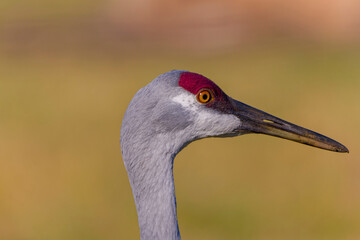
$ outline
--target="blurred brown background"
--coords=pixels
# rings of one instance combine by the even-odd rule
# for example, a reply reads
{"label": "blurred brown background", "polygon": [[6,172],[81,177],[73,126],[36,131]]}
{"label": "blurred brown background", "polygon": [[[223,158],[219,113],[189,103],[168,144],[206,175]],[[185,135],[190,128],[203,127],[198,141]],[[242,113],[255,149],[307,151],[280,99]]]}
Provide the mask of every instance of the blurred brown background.
{"label": "blurred brown background", "polygon": [[329,136],[345,144],[350,149],[350,154],[337,154],[266,136],[250,135],[229,139],[208,139],[192,143],[176,157],[174,170],[178,203],[178,213],[181,235],[186,239],[360,239],[360,165],[359,161],[360,115],[360,2],[356,0],[249,1],[229,1],[211,0],[181,1],[147,0],[125,1],[114,0],[102,1],[76,0],[67,2],[38,0],[17,1],[1,0],[0,8],[0,239],[12,240],[101,239],[139,239],[136,212],[125,169],[122,162],[119,141],[121,119],[130,100],[137,90],[161,73],[174,69],[184,69],[204,74],[215,81],[232,97],[285,119]]}

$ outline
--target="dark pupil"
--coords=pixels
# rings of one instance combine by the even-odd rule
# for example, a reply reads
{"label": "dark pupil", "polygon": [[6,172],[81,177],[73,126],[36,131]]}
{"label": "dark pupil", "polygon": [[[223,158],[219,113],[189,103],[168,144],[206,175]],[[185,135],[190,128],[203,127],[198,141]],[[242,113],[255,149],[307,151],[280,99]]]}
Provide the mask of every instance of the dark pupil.
{"label": "dark pupil", "polygon": [[203,95],[203,100],[207,100],[208,99],[208,95],[206,94]]}

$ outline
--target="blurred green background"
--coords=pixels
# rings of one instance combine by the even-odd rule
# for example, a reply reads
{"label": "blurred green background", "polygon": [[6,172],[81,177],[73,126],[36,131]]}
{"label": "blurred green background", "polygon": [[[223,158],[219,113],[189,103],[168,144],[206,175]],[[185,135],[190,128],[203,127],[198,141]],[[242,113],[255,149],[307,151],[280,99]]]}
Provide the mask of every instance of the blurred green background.
{"label": "blurred green background", "polygon": [[157,0],[121,1],[117,0],[99,1],[80,0],[72,1],[19,1],[1,0],[0,8],[0,239],[12,240],[103,239],[139,239],[136,211],[130,187],[121,157],[119,142],[121,121],[127,105],[136,91],[161,73],[174,69],[185,69],[203,74],[216,82],[229,95],[239,100],[289,121],[322,133],[339,141],[349,148],[351,154],[338,154],[263,135],[250,135],[228,139],[207,139],[193,143],[177,156],[174,169],[178,206],[179,226],[184,239],[360,239],[360,165],[359,161],[360,117],[360,25],[359,2],[355,0],[337,1],[300,1],[296,3],[277,0],[265,2],[249,1],[171,1]]}

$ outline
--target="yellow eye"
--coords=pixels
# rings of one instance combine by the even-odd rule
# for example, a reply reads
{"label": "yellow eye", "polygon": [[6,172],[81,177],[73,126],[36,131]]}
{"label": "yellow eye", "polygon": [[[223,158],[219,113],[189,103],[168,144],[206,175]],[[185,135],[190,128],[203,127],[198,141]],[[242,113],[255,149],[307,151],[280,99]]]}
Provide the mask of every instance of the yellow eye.
{"label": "yellow eye", "polygon": [[204,90],[200,90],[197,95],[197,99],[199,102],[204,104],[210,102],[212,99],[213,101],[213,96],[211,91],[206,89],[202,89]]}

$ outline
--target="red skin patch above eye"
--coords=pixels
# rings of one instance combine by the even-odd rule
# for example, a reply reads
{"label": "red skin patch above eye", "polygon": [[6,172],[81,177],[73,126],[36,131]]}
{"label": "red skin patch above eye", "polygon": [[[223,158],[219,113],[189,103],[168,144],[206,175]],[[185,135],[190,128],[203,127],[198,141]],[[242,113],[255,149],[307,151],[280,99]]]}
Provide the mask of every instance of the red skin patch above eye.
{"label": "red skin patch above eye", "polygon": [[219,100],[223,98],[225,94],[217,85],[207,78],[199,74],[195,73],[187,72],[185,72],[181,74],[178,84],[185,89],[195,95],[199,92],[198,91],[204,88],[207,88],[212,90],[215,98]]}
{"label": "red skin patch above eye", "polygon": [[213,82],[207,78],[199,74],[195,73],[187,72],[183,72],[180,77],[178,85],[195,95],[202,89],[206,88],[210,89],[213,93],[214,97],[214,101],[210,101],[210,102],[204,105],[204,106],[216,109],[221,112],[231,113],[233,108],[228,96]]}

